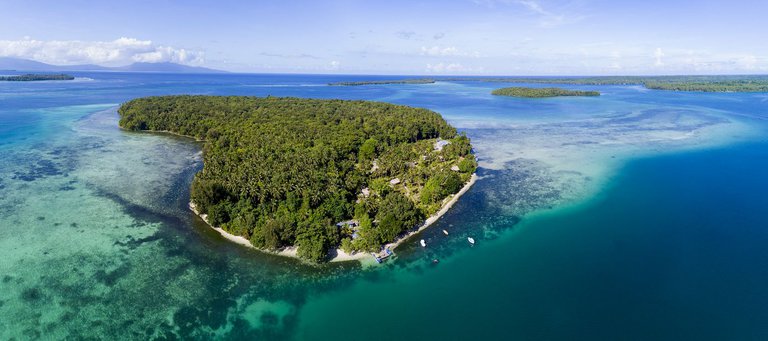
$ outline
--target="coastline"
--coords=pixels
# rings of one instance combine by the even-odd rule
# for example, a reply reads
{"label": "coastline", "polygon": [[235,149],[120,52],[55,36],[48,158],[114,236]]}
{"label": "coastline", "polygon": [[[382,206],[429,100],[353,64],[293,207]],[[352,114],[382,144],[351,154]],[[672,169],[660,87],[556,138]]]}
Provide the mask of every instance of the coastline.
{"label": "coastline", "polygon": [[460,197],[468,191],[471,186],[475,183],[478,178],[476,173],[473,172],[468,182],[462,187],[460,191],[453,195],[450,200],[443,204],[440,210],[426,219],[424,223],[418,228],[405,234],[405,235],[390,243],[384,245],[384,249],[389,248],[393,250],[410,237],[426,229],[440,219],[444,214],[448,212],[453,205],[457,202]]}
{"label": "coastline", "polygon": [[205,140],[203,139],[199,139],[196,137],[188,135],[181,134],[166,130],[142,130],[136,131],[125,129],[124,127],[120,126],[118,127],[126,131],[144,133],[153,133],[162,135],[165,134],[171,135],[173,136],[186,138],[194,140],[196,142],[205,142]]}
{"label": "coastline", "polygon": [[[424,223],[416,229],[409,232],[390,243],[384,245],[383,249],[388,248],[392,250],[414,235],[426,229],[440,219],[458,200],[475,183],[478,178],[477,174],[473,173],[467,183],[462,187],[460,191],[452,195],[448,201],[444,203],[440,210],[426,219]],[[215,227],[209,223],[206,214],[200,214],[197,210],[194,202],[189,202],[189,208],[207,224],[211,228],[217,232],[223,237],[229,241],[267,253],[280,256],[298,258],[297,251],[297,246],[287,247],[277,251],[271,251],[257,248],[251,244],[249,240],[241,236],[236,236],[225,231],[219,227]],[[340,249],[336,249],[331,252],[335,255],[328,262],[337,262],[359,260],[372,257],[370,252],[358,252],[353,254],[349,254]]]}

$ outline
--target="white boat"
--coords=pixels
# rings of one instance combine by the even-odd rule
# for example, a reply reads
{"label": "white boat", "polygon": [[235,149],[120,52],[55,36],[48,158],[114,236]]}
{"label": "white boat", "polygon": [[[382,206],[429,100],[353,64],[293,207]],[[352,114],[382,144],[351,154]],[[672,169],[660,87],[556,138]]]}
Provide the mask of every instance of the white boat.
{"label": "white boat", "polygon": [[426,245],[425,240],[421,239],[423,240],[420,240],[420,244],[422,247],[426,247]]}
{"label": "white boat", "polygon": [[447,230],[443,230],[443,232],[446,236],[447,235],[449,234]]}
{"label": "white boat", "polygon": [[475,240],[471,237],[468,237],[467,239],[470,244],[473,245],[475,244]]}

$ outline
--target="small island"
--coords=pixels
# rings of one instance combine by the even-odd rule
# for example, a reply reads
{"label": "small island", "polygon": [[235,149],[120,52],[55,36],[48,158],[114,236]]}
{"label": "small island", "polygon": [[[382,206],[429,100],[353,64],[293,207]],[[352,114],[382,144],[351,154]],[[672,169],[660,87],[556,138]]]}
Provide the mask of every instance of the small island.
{"label": "small island", "polygon": [[492,91],[492,95],[529,98],[544,98],[549,97],[572,96],[600,96],[600,93],[596,91],[588,91],[570,90],[559,88],[542,88],[520,87],[508,87],[497,89]]}
{"label": "small island", "polygon": [[437,81],[434,79],[404,79],[400,80],[390,80],[368,81],[360,81],[342,82],[338,82],[328,83],[328,85],[333,86],[350,86],[373,85],[378,85],[401,84],[431,84]]}
{"label": "small island", "polygon": [[384,251],[434,221],[472,184],[477,163],[468,137],[459,133],[437,113],[429,110],[379,102],[266,97],[214,96],[165,96],[134,99],[119,107],[121,128],[137,131],[164,131],[204,141],[203,154],[204,167],[195,177],[191,186],[191,207],[213,227],[229,239],[261,249],[317,262],[333,259],[353,259]]}
{"label": "small island", "polygon": [[25,74],[23,75],[0,76],[0,81],[49,81],[53,80],[57,81],[62,80],[73,80],[76,78],[70,75],[64,74]]}

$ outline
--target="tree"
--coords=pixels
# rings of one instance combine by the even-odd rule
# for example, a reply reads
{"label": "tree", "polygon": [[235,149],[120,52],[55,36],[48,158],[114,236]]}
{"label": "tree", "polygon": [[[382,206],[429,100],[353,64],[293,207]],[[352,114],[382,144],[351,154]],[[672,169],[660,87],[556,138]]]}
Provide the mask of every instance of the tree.
{"label": "tree", "polygon": [[460,172],[465,173],[470,173],[470,174],[475,172],[477,163],[476,162],[474,156],[470,154],[471,155],[468,155],[459,162],[458,167]]}
{"label": "tree", "polygon": [[370,161],[374,159],[376,155],[376,150],[378,142],[375,138],[368,138],[361,146],[358,154],[360,162],[366,161]]}
{"label": "tree", "polygon": [[321,222],[313,220],[302,224],[297,232],[296,240],[297,254],[300,258],[315,262],[319,262],[325,259],[328,253],[328,245],[325,233],[325,228]]}
{"label": "tree", "polygon": [[422,190],[420,199],[423,204],[430,204],[441,200],[450,194],[454,194],[460,190],[463,184],[460,177],[456,172],[443,170],[433,175],[427,182]]}
{"label": "tree", "polygon": [[214,205],[227,199],[228,195],[223,186],[216,182],[203,179],[198,173],[193,180],[190,192],[191,199],[196,205],[198,212],[203,213],[208,213],[210,208]]}
{"label": "tree", "polygon": [[398,235],[407,230],[414,227],[423,220],[423,216],[411,200],[401,193],[394,190],[386,196],[379,207],[379,211],[377,215],[377,220],[379,220],[378,233],[382,242],[385,243],[393,241]]}
{"label": "tree", "polygon": [[357,231],[358,237],[352,241],[352,245],[355,250],[361,250],[373,252],[378,251],[381,247],[382,243],[378,231],[375,229],[371,220],[367,213],[364,212],[356,217],[360,223]]}

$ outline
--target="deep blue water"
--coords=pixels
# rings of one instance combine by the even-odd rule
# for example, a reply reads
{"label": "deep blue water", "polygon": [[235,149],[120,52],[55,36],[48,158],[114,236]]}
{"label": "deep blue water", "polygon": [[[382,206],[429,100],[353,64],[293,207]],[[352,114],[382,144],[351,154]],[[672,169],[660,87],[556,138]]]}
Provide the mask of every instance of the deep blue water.
{"label": "deep blue water", "polygon": [[[515,99],[490,96],[490,91],[504,83],[440,82],[435,84],[329,87],[326,82],[392,78],[372,76],[276,75],[201,75],[78,73],[74,82],[0,82],[0,317],[0,339],[118,338],[249,339],[607,339],[767,339],[768,330],[768,219],[765,215],[768,165],[768,94],[716,94],[652,91],[630,86],[567,86],[604,92],[600,98]],[[181,93],[367,99],[424,107],[437,111],[473,139],[481,164],[481,179],[436,226],[420,234],[430,245],[425,250],[409,242],[397,249],[398,258],[376,268],[357,263],[312,266],[233,245],[210,230],[186,209],[190,179],[201,167],[198,143],[169,136],[125,132],[117,129],[116,105],[135,97]],[[479,241],[474,248],[466,244],[467,235]]]}

